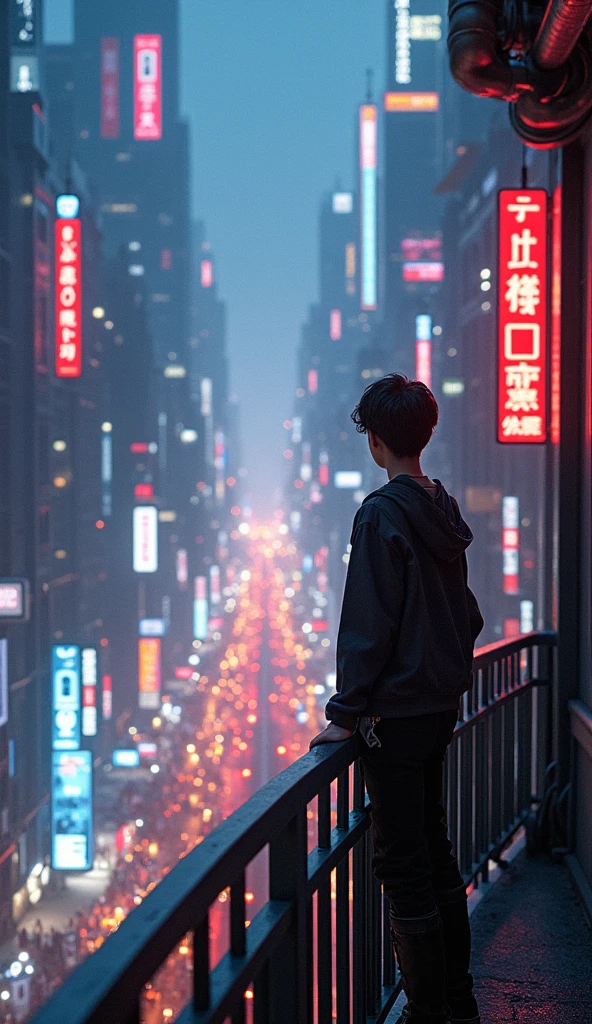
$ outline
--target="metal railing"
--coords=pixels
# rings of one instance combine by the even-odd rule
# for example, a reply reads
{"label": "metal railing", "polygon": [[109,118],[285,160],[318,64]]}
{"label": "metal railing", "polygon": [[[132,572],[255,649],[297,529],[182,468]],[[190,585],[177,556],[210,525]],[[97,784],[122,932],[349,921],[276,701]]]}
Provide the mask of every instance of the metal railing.
{"label": "metal railing", "polygon": [[[245,1024],[332,1024],[384,1022],[400,989],[388,935],[388,920],[380,890],[371,873],[369,811],[357,758],[359,737],[347,742],[314,749],[277,776],[225,821],[167,875],[94,955],[79,966],[35,1018],[35,1024],[140,1024],[142,989],[187,933],[192,936],[193,997],[178,1018],[181,1024]],[[473,687],[464,697],[462,714],[448,753],[446,785],[450,829],[465,880],[477,886],[488,877],[489,861],[500,859],[503,848],[525,820],[543,784],[545,768],[550,759],[551,703],[555,633],[537,632],[481,648],[475,656]],[[247,927],[245,916],[246,870],[263,848],[268,848],[267,873],[270,897]],[[221,891],[230,893],[229,952],[211,969],[209,915]],[[316,846],[308,853],[309,804],[316,800]]]}

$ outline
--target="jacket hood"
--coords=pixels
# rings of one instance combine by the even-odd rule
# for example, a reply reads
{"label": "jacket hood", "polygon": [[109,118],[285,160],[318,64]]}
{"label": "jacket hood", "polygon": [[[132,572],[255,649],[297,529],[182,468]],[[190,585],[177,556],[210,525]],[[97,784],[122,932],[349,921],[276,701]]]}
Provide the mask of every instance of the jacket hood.
{"label": "jacket hood", "polygon": [[363,504],[373,498],[379,497],[393,502],[404,514],[412,530],[418,534],[433,556],[448,563],[461,555],[473,540],[472,532],[462,517],[456,499],[450,496],[439,480],[434,479],[439,489],[434,497],[420,484],[407,475],[399,475],[365,498]]}

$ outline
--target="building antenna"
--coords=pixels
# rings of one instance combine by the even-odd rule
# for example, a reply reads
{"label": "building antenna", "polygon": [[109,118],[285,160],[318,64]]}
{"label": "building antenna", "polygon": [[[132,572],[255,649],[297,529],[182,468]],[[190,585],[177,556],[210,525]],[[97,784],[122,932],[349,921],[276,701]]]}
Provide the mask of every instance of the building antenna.
{"label": "building antenna", "polygon": [[366,68],[366,99],[367,103],[373,103],[373,84],[374,72],[372,68]]}

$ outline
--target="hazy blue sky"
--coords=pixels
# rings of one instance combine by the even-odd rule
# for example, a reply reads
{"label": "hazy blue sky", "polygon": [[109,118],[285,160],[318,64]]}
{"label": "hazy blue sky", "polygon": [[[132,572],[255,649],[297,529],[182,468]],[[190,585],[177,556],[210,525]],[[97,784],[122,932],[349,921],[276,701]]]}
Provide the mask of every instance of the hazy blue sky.
{"label": "hazy blue sky", "polygon": [[[291,414],[295,377],[295,355],[301,323],[317,293],[317,222],[320,197],[340,177],[345,187],[353,185],[353,128],[357,105],[365,96],[365,68],[374,67],[377,92],[383,85],[385,3],[381,0],[181,0],[181,108],[191,127],[193,214],[204,219],[216,258],[221,294],[228,302],[229,350],[232,389],[240,401],[244,452],[257,507],[282,481],[283,420]],[[69,0],[46,0],[52,36],[67,34]]]}

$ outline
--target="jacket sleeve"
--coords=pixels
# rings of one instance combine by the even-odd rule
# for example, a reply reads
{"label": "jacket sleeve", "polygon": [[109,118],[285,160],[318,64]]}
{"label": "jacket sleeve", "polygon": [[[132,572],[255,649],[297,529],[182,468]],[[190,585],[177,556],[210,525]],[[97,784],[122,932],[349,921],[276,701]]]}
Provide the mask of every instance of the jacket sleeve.
{"label": "jacket sleeve", "polygon": [[373,523],[364,521],[354,529],[337,642],[337,692],[326,705],[325,714],[330,721],[352,731],[356,730],[358,718],[363,715],[374,683],[392,653],[393,640],[398,633],[403,597],[404,566],[402,557],[393,544],[387,542]]}
{"label": "jacket sleeve", "polygon": [[467,597],[471,634],[473,645],[484,627],[484,621],[476,598],[468,586],[468,567],[466,554],[464,551],[462,555],[463,568]]}

